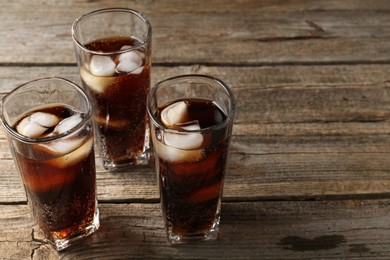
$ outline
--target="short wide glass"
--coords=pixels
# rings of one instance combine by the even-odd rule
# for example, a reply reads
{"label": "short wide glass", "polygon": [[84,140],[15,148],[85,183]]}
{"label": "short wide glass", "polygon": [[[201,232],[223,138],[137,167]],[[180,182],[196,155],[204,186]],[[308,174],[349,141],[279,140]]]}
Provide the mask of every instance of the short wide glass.
{"label": "short wide glass", "polygon": [[133,165],[143,165],[148,164],[149,156],[149,133],[146,109],[146,99],[150,84],[151,58],[151,25],[144,15],[132,9],[116,8],[96,10],[75,20],[72,27],[72,34],[83,87],[87,92],[93,104],[93,118],[97,131],[97,139],[104,168],[108,170],[117,170]]}
{"label": "short wide glass", "polygon": [[217,238],[220,221],[221,201],[228,151],[232,130],[235,105],[233,96],[227,85],[220,80],[213,77],[201,75],[184,75],[167,79],[155,85],[149,93],[147,107],[150,119],[151,137],[154,151],[156,172],[158,176],[162,209],[166,227],[168,240],[171,243],[183,243],[195,240],[213,240]]}
{"label": "short wide glass", "polygon": [[[91,105],[84,91],[73,83],[64,79],[51,77],[33,80],[13,90],[2,99],[1,121],[7,133],[7,137],[16,166],[24,186],[33,217],[49,241],[58,251],[66,248],[82,238],[91,234],[99,228],[99,212],[97,207],[96,190],[96,178],[94,148],[94,135],[91,117]],[[78,112],[81,118],[76,124],[71,125],[63,123],[68,129],[61,133],[47,136],[40,138],[21,135],[17,130],[22,123],[21,119],[37,110],[46,111],[54,107],[60,112],[65,107]]]}

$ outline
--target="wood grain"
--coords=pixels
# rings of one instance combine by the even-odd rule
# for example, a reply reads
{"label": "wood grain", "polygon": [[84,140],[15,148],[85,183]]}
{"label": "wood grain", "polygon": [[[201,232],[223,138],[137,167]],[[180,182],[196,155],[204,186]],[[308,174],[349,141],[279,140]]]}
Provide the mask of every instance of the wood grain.
{"label": "wood grain", "polygon": [[[225,186],[224,199],[230,201],[265,199],[320,198],[332,196],[357,196],[369,194],[381,197],[390,193],[390,164],[388,158],[390,151],[389,96],[388,65],[370,65],[340,66],[233,67],[183,66],[174,68],[157,66],[153,69],[153,82],[178,74],[191,73],[199,73],[213,75],[223,79],[232,89],[236,97],[237,109]],[[159,197],[156,178],[152,168],[142,167],[119,173],[108,173],[101,166],[98,157],[98,191],[99,201],[158,201]],[[74,66],[56,67],[39,67],[6,67],[0,71],[0,75],[14,75],[3,86],[3,93],[8,92],[16,85],[26,80],[47,75],[59,75],[79,83],[77,71]],[[0,155],[2,162],[0,169],[4,178],[0,184],[0,202],[25,201],[25,196],[10,155],[3,133],[0,142]],[[25,70],[23,76],[10,73],[16,69]]]}
{"label": "wood grain", "polygon": [[0,210],[9,212],[8,216],[1,215],[0,221],[10,225],[1,228],[0,239],[0,251],[7,253],[1,257],[12,259],[92,259],[102,258],[109,259],[148,259],[152,258],[163,259],[301,259],[325,258],[329,259],[356,258],[390,258],[389,252],[383,249],[389,246],[388,232],[390,220],[390,200],[365,200],[280,202],[223,203],[222,208],[222,218],[220,235],[217,241],[175,246],[169,246],[166,241],[164,226],[159,204],[124,204],[120,205],[104,204],[99,205],[101,213],[101,227],[98,232],[87,238],[78,245],[58,254],[42,240],[42,234],[36,226],[31,226],[30,218],[25,214],[28,210],[26,206],[0,206]]}
{"label": "wood grain", "polygon": [[299,259],[389,259],[390,199],[390,44],[390,0],[328,0],[296,0],[286,1],[264,0],[207,1],[99,0],[33,0],[0,1],[0,98],[20,84],[39,77],[58,76],[80,83],[73,47],[70,28],[75,18],[93,10],[112,7],[127,7],[141,11],[147,16],[153,27],[153,58],[152,85],[161,80],[181,74],[199,73],[218,77],[230,86],[236,98],[236,113],[223,197],[221,231],[218,241],[170,247],[166,242],[163,220],[161,214],[156,176],[152,167],[137,167],[121,172],[111,173],[104,170],[97,154],[97,179],[101,226],[98,232],[66,251],[58,253],[43,240],[43,234],[31,218],[24,191],[9,151],[4,131],[0,130],[0,259]]}
{"label": "wood grain", "polygon": [[0,63],[13,64],[27,63],[38,64],[52,64],[75,63],[70,26],[78,16],[97,9],[112,7],[124,7],[133,8],[142,12],[149,18],[153,28],[153,61],[158,63],[209,64],[270,64],[293,63],[333,63],[388,62],[390,48],[388,44],[390,33],[390,2],[383,0],[370,1],[369,7],[365,1],[328,1],[316,1],[308,2],[304,0],[284,1],[222,1],[201,1],[183,4],[178,0],[161,3],[157,1],[67,1],[68,2],[39,0],[33,2],[22,0],[1,2],[0,14],[2,21],[0,28]]}

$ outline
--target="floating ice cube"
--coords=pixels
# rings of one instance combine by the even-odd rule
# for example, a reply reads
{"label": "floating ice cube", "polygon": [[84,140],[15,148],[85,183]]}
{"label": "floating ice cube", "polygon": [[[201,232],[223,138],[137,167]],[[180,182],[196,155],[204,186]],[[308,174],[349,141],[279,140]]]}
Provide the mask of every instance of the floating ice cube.
{"label": "floating ice cube", "polygon": [[190,131],[200,130],[201,128],[198,120],[194,120],[190,121],[182,123],[176,123],[175,126],[180,129]]}
{"label": "floating ice cube", "polygon": [[130,60],[123,60],[125,61],[121,61],[116,68],[117,71],[122,72],[132,72],[138,69],[140,66],[136,63]]}
{"label": "floating ice cube", "polygon": [[202,149],[190,150],[184,150],[180,149],[170,146],[164,144],[155,137],[155,135],[152,135],[153,140],[153,144],[155,147],[156,152],[158,156],[166,161],[170,162],[179,163],[198,161],[202,158],[204,154],[204,150]]}
{"label": "floating ice cube", "polygon": [[92,74],[96,76],[103,77],[113,76],[115,73],[115,69],[116,65],[114,61],[109,57],[107,56],[93,55],[91,59],[89,68]]}
{"label": "floating ice cube", "polygon": [[41,136],[46,130],[47,132],[47,128],[40,125],[36,122],[34,121],[30,121],[30,119],[28,118],[24,118],[17,126],[16,128],[18,133],[27,137],[33,138],[37,138]]}
{"label": "floating ice cube", "polygon": [[[131,73],[135,74],[139,74],[143,70],[139,68],[142,67],[143,61],[143,57],[139,51],[133,50],[119,55],[119,62],[116,68],[117,71],[122,72],[131,72]],[[133,73],[133,71],[137,71],[135,72]]]}
{"label": "floating ice cube", "polygon": [[181,101],[172,104],[163,109],[161,113],[161,119],[163,123],[167,126],[173,126],[179,123],[183,123],[187,121],[188,115],[188,106],[186,102],[185,101]]}
{"label": "floating ice cube", "polygon": [[[49,161],[54,166],[61,168],[65,168],[66,167],[71,166],[85,159],[90,153],[93,146],[93,138],[91,138],[84,143],[84,139],[77,139],[71,140],[73,146],[75,147],[71,147],[71,152],[65,155]],[[51,144],[49,148],[54,148]],[[66,141],[63,142],[69,142],[70,140]],[[58,148],[61,145],[59,144],[58,144]],[[80,147],[79,145],[82,143],[83,143]],[[67,146],[70,148],[71,145]],[[78,149],[73,149],[76,147]],[[78,144],[75,143],[78,142]]]}
{"label": "floating ice cube", "polygon": [[[165,144],[179,149],[189,150],[198,148],[202,145],[203,141],[203,136],[201,133],[193,132],[165,132],[164,134],[164,138]],[[200,130],[200,126],[198,121],[192,121],[184,124],[180,124],[180,129],[185,130],[191,131],[196,130]],[[178,126],[178,124],[175,125]]]}
{"label": "floating ice cube", "polygon": [[21,120],[21,121],[16,127],[16,131],[17,129],[18,133],[31,138],[37,138],[43,135],[48,129],[49,128],[54,126],[59,123],[59,118],[54,115],[48,113],[40,112],[36,112]]}
{"label": "floating ice cube", "polygon": [[[135,50],[132,50],[137,52],[138,52],[138,54],[143,58],[141,59],[145,58],[145,54],[143,50],[139,49]],[[120,50],[124,50],[129,49],[129,50],[134,48],[134,46],[129,45],[125,45],[123,46],[122,46]]]}
{"label": "floating ice cube", "polygon": [[61,134],[65,132],[70,130],[79,124],[82,120],[83,119],[81,114],[79,113],[77,113],[73,115],[64,119],[54,128],[53,133],[56,134]]}
{"label": "floating ice cube", "polygon": [[58,124],[60,119],[56,116],[52,114],[41,112],[36,112],[30,115],[30,117],[31,121],[35,121],[36,122],[40,125],[44,127],[49,128],[57,125]]}
{"label": "floating ice cube", "polygon": [[136,50],[133,50],[126,52],[119,55],[119,62],[124,61],[132,61],[140,66],[143,64],[143,60],[145,56],[142,52]]}
{"label": "floating ice cube", "polygon": [[80,68],[80,75],[82,79],[87,86],[89,88],[93,90],[98,93],[102,93],[114,82],[115,78],[116,77],[101,77],[95,76],[90,73],[85,69],[84,68]]}
{"label": "floating ice cube", "polygon": [[[42,144],[41,146],[49,149],[52,153],[57,155],[66,154],[76,149],[81,145],[83,140],[78,138],[71,138],[67,137],[62,139],[52,141],[47,144]],[[79,124],[83,119],[81,113],[77,113],[60,121],[53,131],[50,135],[56,135],[64,133],[70,130]]]}
{"label": "floating ice cube", "polygon": [[82,143],[82,139],[75,139],[77,138],[69,139],[69,138],[66,140],[58,140],[52,141],[48,144],[42,145],[43,146],[51,151],[53,154],[58,155],[63,155],[68,153],[72,151],[77,149],[81,144]]}

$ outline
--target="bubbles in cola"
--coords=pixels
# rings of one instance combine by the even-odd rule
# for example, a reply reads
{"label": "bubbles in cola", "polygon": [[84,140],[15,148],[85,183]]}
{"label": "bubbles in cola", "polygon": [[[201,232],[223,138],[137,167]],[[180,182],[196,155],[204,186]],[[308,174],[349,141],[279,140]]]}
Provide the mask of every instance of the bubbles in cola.
{"label": "bubbles in cola", "polygon": [[99,39],[85,45],[86,49],[93,51],[85,60],[80,68],[80,73],[83,85],[90,97],[93,104],[94,121],[97,127],[97,138],[101,148],[103,161],[105,168],[120,165],[138,164],[142,159],[136,157],[143,154],[146,148],[145,140],[147,139],[146,132],[147,119],[146,110],[146,98],[150,84],[150,72],[151,62],[145,48],[138,39],[127,37],[113,37],[109,38]]}
{"label": "bubbles in cola", "polygon": [[163,212],[166,218],[166,225],[169,233],[184,237],[199,236],[205,235],[215,223],[218,213],[225,169],[227,149],[229,140],[226,134],[227,129],[222,127],[207,132],[207,128],[220,124],[227,118],[224,113],[212,100],[198,99],[185,99],[174,101],[159,108],[156,115],[167,129],[156,129],[152,136],[159,173],[159,178]]}
{"label": "bubbles in cola", "polygon": [[20,134],[35,140],[32,144],[21,143],[16,149],[16,155],[23,182],[39,226],[44,230],[46,234],[54,232],[59,237],[72,237],[72,233],[77,234],[93,222],[96,206],[96,185],[95,162],[93,147],[93,132],[91,123],[83,124],[84,115],[74,108],[63,105],[55,104],[44,107],[40,107],[26,113],[15,123],[14,128]]}

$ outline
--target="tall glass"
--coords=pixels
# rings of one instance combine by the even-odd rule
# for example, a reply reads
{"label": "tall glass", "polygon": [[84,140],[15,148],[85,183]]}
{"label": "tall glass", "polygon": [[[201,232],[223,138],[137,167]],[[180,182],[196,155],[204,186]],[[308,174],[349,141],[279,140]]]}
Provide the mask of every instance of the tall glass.
{"label": "tall glass", "polygon": [[72,82],[59,78],[44,78],[31,81],[13,90],[2,99],[1,121],[6,131],[11,151],[26,192],[27,198],[34,218],[46,237],[57,250],[61,250],[69,246],[81,238],[91,234],[99,228],[99,214],[96,197],[96,181],[95,162],[93,142],[93,130],[91,118],[91,105],[84,91]]}
{"label": "tall glass", "polygon": [[97,138],[104,167],[108,170],[115,170],[132,165],[147,164],[149,157],[149,133],[146,110],[146,98],[150,85],[151,57],[151,26],[145,16],[135,10],[119,8],[99,10],[89,13],[75,20],[72,27],[72,34],[83,87],[91,98],[93,105],[93,116],[97,131]]}
{"label": "tall glass", "polygon": [[221,200],[229,144],[232,131],[235,104],[233,96],[227,85],[215,78],[201,75],[184,75],[164,80],[153,87],[149,93],[147,107],[150,120],[152,143],[154,148],[156,169],[159,181],[162,208],[166,226],[168,241],[172,243],[181,243],[196,240],[212,240],[217,238],[220,220]]}

